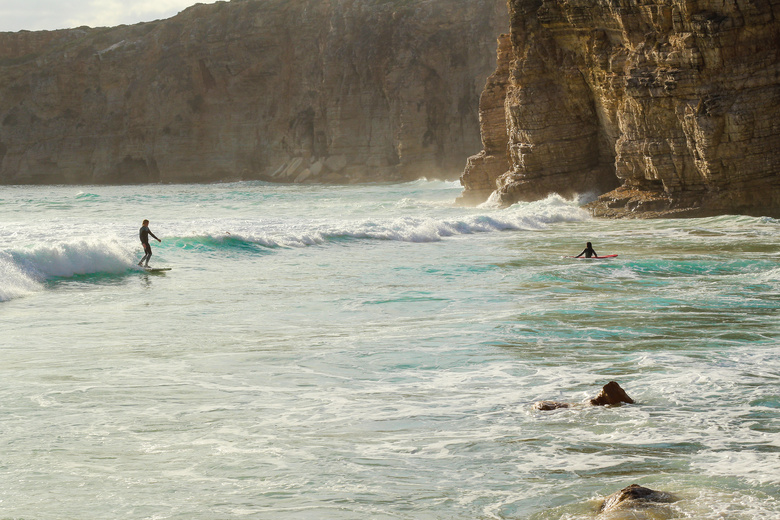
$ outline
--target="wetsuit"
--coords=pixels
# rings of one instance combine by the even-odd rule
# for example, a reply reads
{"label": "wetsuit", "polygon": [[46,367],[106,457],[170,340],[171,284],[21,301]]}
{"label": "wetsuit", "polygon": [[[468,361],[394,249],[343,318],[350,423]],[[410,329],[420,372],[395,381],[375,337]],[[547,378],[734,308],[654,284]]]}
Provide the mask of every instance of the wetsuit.
{"label": "wetsuit", "polygon": [[583,250],[576,258],[580,258],[583,254],[587,258],[595,257],[597,258],[598,256],[594,249],[591,247]]}
{"label": "wetsuit", "polygon": [[144,262],[147,267],[150,259],[152,255],[152,251],[151,247],[149,243],[149,235],[158,240],[159,240],[150,230],[147,226],[142,226],[139,231],[139,237],[141,242],[143,246],[145,255],[141,260],[138,265],[144,264]]}

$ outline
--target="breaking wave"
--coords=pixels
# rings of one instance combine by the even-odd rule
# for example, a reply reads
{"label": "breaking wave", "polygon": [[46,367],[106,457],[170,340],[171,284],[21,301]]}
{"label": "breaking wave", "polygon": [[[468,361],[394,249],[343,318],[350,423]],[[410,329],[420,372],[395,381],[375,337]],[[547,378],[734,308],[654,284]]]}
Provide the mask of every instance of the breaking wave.
{"label": "breaking wave", "polygon": [[[337,215],[324,218],[268,217],[253,219],[220,218],[169,222],[165,230],[163,243],[155,246],[158,251],[181,249],[199,253],[218,252],[222,255],[269,254],[279,249],[350,243],[354,246],[366,241],[396,241],[416,243],[437,242],[453,236],[506,231],[541,230],[555,223],[583,221],[591,217],[574,202],[558,196],[551,196],[541,201],[517,204],[509,208],[498,210],[482,208],[436,208],[431,214],[424,210],[393,216],[354,218],[341,218]],[[63,230],[55,226],[45,230],[37,237],[27,237],[33,241],[25,247],[11,246],[0,250],[0,302],[40,291],[47,280],[95,274],[122,274],[134,269],[140,254],[140,248],[135,237],[123,237],[119,228],[106,230],[108,237],[78,239],[61,241]],[[51,235],[58,236],[58,241],[48,240]]]}
{"label": "breaking wave", "polygon": [[544,200],[531,203],[517,204],[504,210],[486,211],[483,207],[468,211],[461,208],[454,209],[450,218],[435,216],[406,216],[341,220],[335,219],[290,220],[280,219],[204,222],[198,224],[199,229],[190,225],[181,229],[179,242],[182,247],[210,247],[222,249],[248,249],[256,246],[266,248],[302,247],[355,240],[377,240],[425,243],[436,242],[452,236],[515,230],[542,230],[555,223],[584,221],[590,218],[589,214],[574,203],[554,194]]}
{"label": "breaking wave", "polygon": [[117,241],[111,240],[94,240],[85,239],[75,241],[36,245],[31,247],[0,251],[0,301],[6,301],[42,290],[44,283],[48,280],[100,273],[121,274],[134,266],[134,254]]}

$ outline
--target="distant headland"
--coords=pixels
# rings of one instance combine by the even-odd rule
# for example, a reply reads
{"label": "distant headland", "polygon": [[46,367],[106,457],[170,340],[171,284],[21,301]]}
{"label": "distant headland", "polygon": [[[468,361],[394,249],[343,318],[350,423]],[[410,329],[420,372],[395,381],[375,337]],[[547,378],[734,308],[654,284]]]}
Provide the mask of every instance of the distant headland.
{"label": "distant headland", "polygon": [[481,147],[477,104],[486,79],[495,68],[495,41],[508,26],[506,0],[234,0],[192,7],[167,20],[118,27],[0,33],[0,184],[123,184],[157,182],[204,182],[258,179],[279,182],[324,182],[341,183],[408,180],[423,175],[457,180],[468,157]]}

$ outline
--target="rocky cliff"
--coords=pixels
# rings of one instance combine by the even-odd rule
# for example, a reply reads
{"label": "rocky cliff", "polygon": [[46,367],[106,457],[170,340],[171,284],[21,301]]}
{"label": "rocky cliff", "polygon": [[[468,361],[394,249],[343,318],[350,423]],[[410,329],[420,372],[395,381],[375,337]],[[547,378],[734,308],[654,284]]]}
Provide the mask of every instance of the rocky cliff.
{"label": "rocky cliff", "polygon": [[499,64],[480,100],[484,152],[471,158],[462,177],[465,202],[480,202],[493,190],[502,204],[539,198],[553,191],[564,195],[594,193],[602,196],[590,206],[597,216],[692,216],[728,213],[780,216],[780,1],[769,0],[510,0],[511,33],[499,48]]}
{"label": "rocky cliff", "polygon": [[90,183],[191,182],[243,179],[264,179],[282,182],[348,182],[394,180],[431,176],[457,176],[469,152],[479,148],[478,96],[495,64],[495,37],[509,25],[505,0],[234,0],[192,7],[169,20],[103,29],[82,28],[47,32],[0,33],[0,183]]}

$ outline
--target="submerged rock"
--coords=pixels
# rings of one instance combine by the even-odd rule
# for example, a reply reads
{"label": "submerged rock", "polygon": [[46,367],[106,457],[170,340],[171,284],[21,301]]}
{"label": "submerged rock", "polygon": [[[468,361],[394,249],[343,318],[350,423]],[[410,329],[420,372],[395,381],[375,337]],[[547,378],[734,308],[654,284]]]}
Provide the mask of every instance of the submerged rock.
{"label": "submerged rock", "polygon": [[656,514],[651,517],[658,518],[664,511],[661,505],[671,503],[678,500],[673,494],[666,492],[653,490],[636,484],[633,484],[607,497],[601,505],[599,509],[599,513],[610,513],[620,511],[625,511],[631,514],[628,518],[639,518],[635,513],[639,510],[649,510],[656,509]]}
{"label": "submerged rock", "polygon": [[533,406],[534,409],[544,411],[553,410],[561,408],[569,408],[571,405],[567,403],[552,401],[538,401]]}

